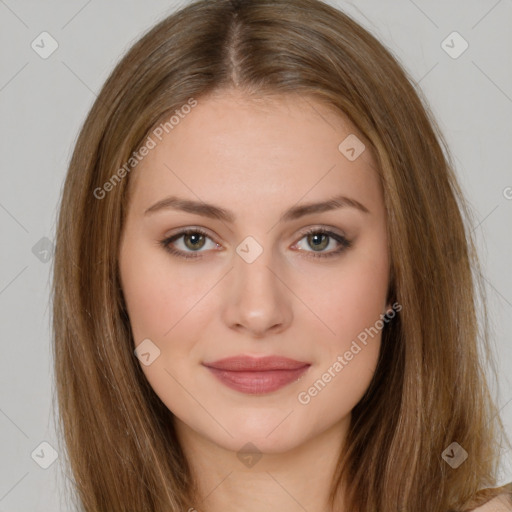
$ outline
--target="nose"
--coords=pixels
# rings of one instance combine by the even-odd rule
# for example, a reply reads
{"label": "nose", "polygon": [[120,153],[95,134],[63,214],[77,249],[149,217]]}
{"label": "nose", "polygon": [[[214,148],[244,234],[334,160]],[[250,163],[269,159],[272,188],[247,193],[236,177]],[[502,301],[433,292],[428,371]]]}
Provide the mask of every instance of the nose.
{"label": "nose", "polygon": [[226,284],[227,288],[226,301],[223,310],[224,321],[228,327],[255,338],[261,338],[271,334],[276,334],[286,329],[291,323],[293,316],[291,300],[293,294],[286,286],[284,276],[271,260],[270,251],[265,251],[251,264],[236,254],[234,261],[234,267],[230,273],[229,280]]}

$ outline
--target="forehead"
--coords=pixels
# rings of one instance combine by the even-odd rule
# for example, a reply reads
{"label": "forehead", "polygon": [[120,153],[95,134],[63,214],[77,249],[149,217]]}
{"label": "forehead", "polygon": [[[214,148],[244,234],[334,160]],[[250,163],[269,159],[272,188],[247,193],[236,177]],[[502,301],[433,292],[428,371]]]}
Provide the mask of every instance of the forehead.
{"label": "forehead", "polygon": [[263,203],[281,205],[286,197],[286,202],[312,201],[340,192],[366,198],[371,203],[380,202],[380,190],[375,161],[369,144],[347,117],[311,97],[292,95],[254,99],[230,90],[198,99],[196,105],[165,130],[149,132],[155,146],[132,172],[133,201],[138,207],[149,206],[149,202],[160,199],[166,193],[230,204],[238,204],[246,208],[260,208]]}

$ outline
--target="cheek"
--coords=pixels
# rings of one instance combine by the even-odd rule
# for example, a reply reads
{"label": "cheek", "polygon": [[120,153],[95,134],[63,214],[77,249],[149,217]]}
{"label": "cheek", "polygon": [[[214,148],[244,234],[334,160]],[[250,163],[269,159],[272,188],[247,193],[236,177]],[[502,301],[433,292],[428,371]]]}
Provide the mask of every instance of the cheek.
{"label": "cheek", "polygon": [[[360,263],[352,268],[351,272],[345,273],[339,277],[339,284],[337,298],[340,307],[337,312],[338,321],[338,332],[345,338],[348,335],[352,337],[356,336],[361,330],[374,324],[379,317],[384,311],[388,285],[388,275],[384,266],[380,264],[370,265]],[[337,302],[335,297],[332,302]],[[339,332],[342,327],[343,333]]]}
{"label": "cheek", "polygon": [[356,340],[355,344],[343,347],[348,350],[340,350],[332,354],[330,358],[324,360],[317,370],[308,380],[304,381],[296,397],[298,412],[312,419],[311,430],[320,429],[327,424],[333,424],[341,418],[346,417],[360,401],[367,390],[374,375],[378,359],[381,333],[379,333],[365,345]]}
{"label": "cheek", "polygon": [[200,301],[209,287],[201,281],[179,271],[179,266],[170,264],[167,254],[155,255],[155,251],[137,247],[130,247],[127,243],[126,250],[120,260],[120,269],[123,291],[133,334],[134,348],[148,338],[152,343],[144,342],[151,359],[147,366],[141,358],[141,368],[152,388],[170,410],[186,410],[195,406],[189,400],[179,384],[185,380],[180,372],[190,364],[191,354],[203,328],[198,321],[198,312],[201,308]]}
{"label": "cheek", "polygon": [[120,259],[120,267],[123,290],[136,345],[146,338],[154,339],[160,347],[166,338],[172,337],[181,324],[186,322],[187,313],[197,306],[205,292],[206,286],[196,275],[180,272],[178,265],[172,265],[167,254],[162,249],[162,254],[155,255],[154,249],[134,248],[130,251],[127,246],[126,254]]}
{"label": "cheek", "polygon": [[302,383],[298,402],[310,412],[316,411],[333,419],[341,414],[346,414],[359,402],[369,385],[376,369],[381,343],[382,329],[386,324],[380,319],[385,310],[388,285],[388,260],[386,256],[386,248],[383,241],[383,245],[357,254],[345,260],[344,265],[324,276],[318,282],[313,295],[310,291],[309,297],[324,325],[328,327],[324,336],[313,337],[313,329],[310,337],[316,340],[315,347],[318,358],[314,372]]}
{"label": "cheek", "polygon": [[346,271],[335,273],[329,284],[329,294],[317,303],[322,319],[332,332],[325,336],[316,337],[316,351],[318,358],[313,372],[302,382],[296,398],[298,405],[306,415],[322,419],[314,420],[313,428],[321,428],[322,423],[331,423],[348,414],[361,399],[368,388],[376,370],[381,344],[382,330],[385,325],[381,318],[385,308],[388,275],[385,261],[370,265],[362,261],[346,267]]}
{"label": "cheek", "polygon": [[380,257],[360,255],[361,253],[351,255],[337,268],[315,274],[314,281],[309,280],[303,282],[299,289],[305,303],[311,304],[311,308],[317,315],[326,329],[321,330],[327,335],[321,338],[326,340],[325,348],[334,347],[338,350],[342,349],[364,329],[375,324],[385,310],[389,275],[387,266],[388,262],[387,258],[382,256],[382,252],[374,252]]}
{"label": "cheek", "polygon": [[161,279],[158,266],[140,263],[141,260],[135,257],[131,257],[126,260],[122,269],[123,279],[123,290],[134,337],[135,345],[145,338],[158,339],[167,330],[171,327],[172,313],[169,309],[172,304],[170,300],[172,296],[176,296],[176,291],[169,287],[166,282]]}

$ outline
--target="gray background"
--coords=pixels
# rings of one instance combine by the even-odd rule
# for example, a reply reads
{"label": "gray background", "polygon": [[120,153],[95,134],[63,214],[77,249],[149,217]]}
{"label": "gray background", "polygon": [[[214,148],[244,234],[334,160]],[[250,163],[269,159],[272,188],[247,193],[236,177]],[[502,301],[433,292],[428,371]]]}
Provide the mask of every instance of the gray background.
{"label": "gray background", "polygon": [[[0,84],[1,154],[0,222],[2,243],[0,273],[1,350],[0,367],[0,512],[70,510],[63,497],[64,479],[60,474],[62,456],[45,470],[34,460],[49,461],[49,450],[39,446],[42,441],[57,446],[51,414],[53,388],[50,343],[49,275],[59,195],[73,146],[80,127],[98,91],[119,58],[146,29],[184,3],[160,0],[143,1],[99,0],[59,1],[0,0]],[[455,156],[460,182],[475,212],[474,228],[486,276],[490,314],[500,371],[499,386],[494,389],[507,430],[512,432],[512,349],[511,345],[512,313],[511,233],[512,215],[512,80],[511,45],[512,0],[445,1],[441,0],[363,0],[355,2],[330,1],[356,18],[390,48],[422,88]],[[455,59],[448,55],[441,43],[455,30],[470,44],[467,50]],[[58,42],[58,49],[45,60],[30,46],[45,30]],[[512,480],[512,453],[505,453],[500,476],[502,484]],[[460,52],[462,41],[447,39],[452,52]]]}

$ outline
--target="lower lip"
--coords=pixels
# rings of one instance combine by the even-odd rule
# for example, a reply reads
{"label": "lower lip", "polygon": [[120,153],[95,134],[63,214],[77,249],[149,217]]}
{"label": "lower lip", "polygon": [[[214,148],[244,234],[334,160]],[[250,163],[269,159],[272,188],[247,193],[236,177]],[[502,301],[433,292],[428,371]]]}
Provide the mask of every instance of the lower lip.
{"label": "lower lip", "polygon": [[243,393],[252,394],[263,394],[278,390],[283,387],[296,380],[305,373],[309,365],[297,369],[291,370],[250,371],[230,371],[207,367],[220,381],[230,388]]}

